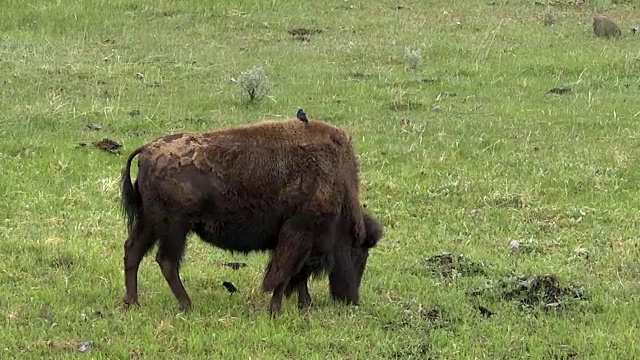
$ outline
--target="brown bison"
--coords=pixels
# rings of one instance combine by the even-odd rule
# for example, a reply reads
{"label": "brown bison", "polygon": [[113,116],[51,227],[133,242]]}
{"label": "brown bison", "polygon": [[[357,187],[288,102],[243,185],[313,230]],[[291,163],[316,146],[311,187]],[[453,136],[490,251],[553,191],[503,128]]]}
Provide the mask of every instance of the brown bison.
{"label": "brown bison", "polygon": [[[312,275],[328,274],[332,298],[352,304],[359,304],[358,291],[370,248],[374,247],[383,234],[380,224],[362,208],[359,198],[359,170],[351,138],[343,131],[322,121],[303,123],[296,119],[282,121],[264,121],[256,124],[205,133],[184,133],[165,136],[134,150],[129,157],[122,173],[122,206],[127,219],[129,235],[124,246],[125,305],[138,304],[137,275],[140,262],[154,244],[158,244],[156,260],[168,284],[183,310],[191,308],[191,301],[178,274],[188,233],[194,233],[207,243],[234,252],[270,251],[271,255],[263,280],[262,290],[273,293],[269,308],[273,315],[280,311],[283,296],[298,291],[298,306],[308,306],[311,302],[306,280]],[[139,155],[137,180],[132,184],[130,174],[131,165],[135,155]]]}

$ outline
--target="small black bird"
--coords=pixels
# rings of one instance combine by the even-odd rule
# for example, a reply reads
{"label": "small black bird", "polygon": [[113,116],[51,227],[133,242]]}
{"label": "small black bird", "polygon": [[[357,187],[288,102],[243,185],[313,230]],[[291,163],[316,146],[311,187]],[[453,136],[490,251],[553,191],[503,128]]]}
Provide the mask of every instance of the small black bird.
{"label": "small black bird", "polygon": [[231,293],[237,292],[239,290],[230,282],[226,281],[221,284]]}
{"label": "small black bird", "polygon": [[296,115],[299,120],[305,123],[308,123],[308,119],[303,109],[299,109],[297,112],[297,115]]}
{"label": "small black bird", "polygon": [[478,306],[479,311],[480,309],[481,314],[487,317],[490,317],[496,314],[487,308],[483,306]]}

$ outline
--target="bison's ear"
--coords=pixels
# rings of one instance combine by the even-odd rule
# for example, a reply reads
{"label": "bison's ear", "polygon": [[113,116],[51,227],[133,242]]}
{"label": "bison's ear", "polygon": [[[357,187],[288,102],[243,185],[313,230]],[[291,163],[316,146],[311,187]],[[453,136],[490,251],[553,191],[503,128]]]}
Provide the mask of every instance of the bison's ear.
{"label": "bison's ear", "polygon": [[381,224],[372,216],[368,212],[363,212],[363,216],[365,227],[366,234],[363,245],[368,248],[372,248],[376,246],[378,242],[383,235],[383,230]]}

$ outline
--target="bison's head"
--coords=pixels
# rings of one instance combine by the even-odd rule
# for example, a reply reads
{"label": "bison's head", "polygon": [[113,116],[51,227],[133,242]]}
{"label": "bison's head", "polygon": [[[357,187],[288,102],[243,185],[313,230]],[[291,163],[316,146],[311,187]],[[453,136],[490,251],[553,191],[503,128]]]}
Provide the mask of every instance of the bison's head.
{"label": "bison's head", "polygon": [[383,234],[382,226],[380,224],[375,218],[366,212],[363,213],[366,234],[364,242],[362,246],[353,248],[351,254],[353,266],[354,265],[356,285],[359,288],[366,266],[369,253],[369,249],[375,247]]}

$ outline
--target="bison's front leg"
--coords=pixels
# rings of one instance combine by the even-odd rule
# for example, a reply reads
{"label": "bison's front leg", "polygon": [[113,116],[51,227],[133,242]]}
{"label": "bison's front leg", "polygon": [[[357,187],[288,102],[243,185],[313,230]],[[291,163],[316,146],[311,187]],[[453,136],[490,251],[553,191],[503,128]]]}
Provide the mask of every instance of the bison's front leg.
{"label": "bison's front leg", "polygon": [[124,303],[125,307],[138,304],[138,283],[137,278],[139,266],[143,258],[154,244],[157,239],[154,234],[151,227],[142,222],[137,222],[130,231],[128,238],[124,246],[124,263],[125,283],[126,293],[124,299]]}
{"label": "bison's front leg", "polygon": [[187,229],[177,224],[168,228],[170,229],[159,239],[159,248],[156,256],[156,260],[160,267],[163,275],[172,291],[174,295],[180,303],[180,308],[184,311],[191,309],[191,301],[184,287],[179,275],[179,269],[181,260],[184,252],[186,239]]}
{"label": "bison's front leg", "polygon": [[334,300],[342,301],[348,304],[359,305],[359,293],[356,278],[356,270],[351,258],[348,246],[342,246],[338,249],[336,249],[334,266],[329,275],[329,282],[331,295]]}

